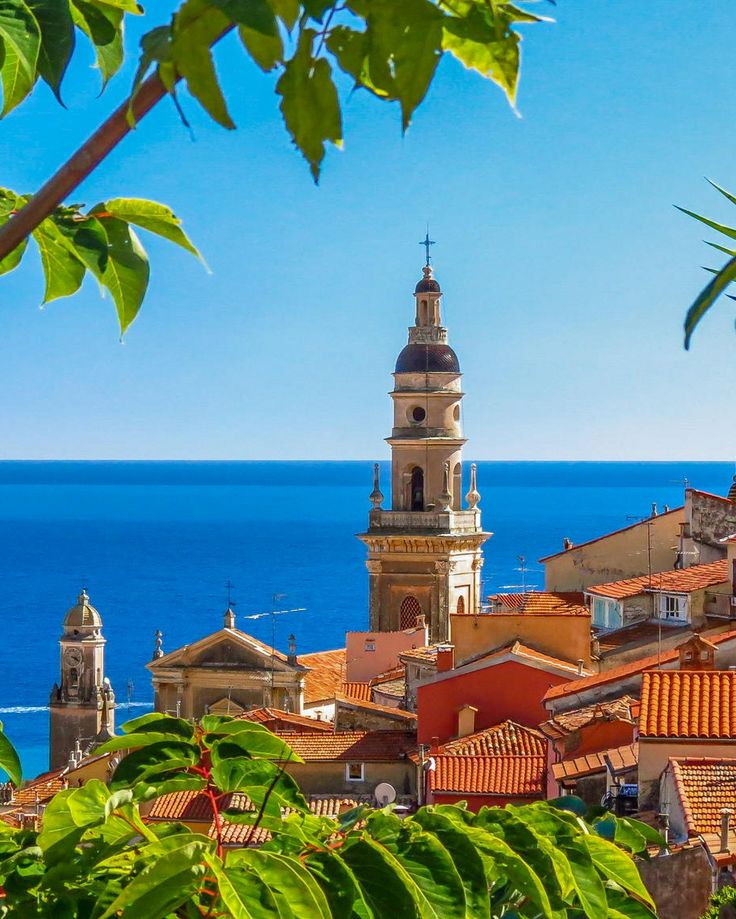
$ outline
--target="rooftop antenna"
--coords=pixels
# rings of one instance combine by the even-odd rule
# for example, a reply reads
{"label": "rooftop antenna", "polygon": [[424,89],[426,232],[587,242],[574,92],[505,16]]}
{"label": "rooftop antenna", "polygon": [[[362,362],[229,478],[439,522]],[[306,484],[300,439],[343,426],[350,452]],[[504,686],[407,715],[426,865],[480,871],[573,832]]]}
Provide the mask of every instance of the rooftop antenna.
{"label": "rooftop antenna", "polygon": [[271,705],[273,705],[274,683],[275,679],[274,672],[275,667],[276,617],[280,615],[305,611],[308,609],[304,607],[285,609],[277,609],[278,602],[286,598],[286,594],[276,593],[272,595],[272,605],[270,610],[241,617],[250,620],[255,620],[269,616],[271,617],[272,634],[271,671]]}
{"label": "rooftop antenna", "polygon": [[430,239],[429,235],[428,226],[428,222],[426,232],[425,239],[419,242],[419,245],[425,247],[426,259],[425,266],[429,267],[431,263],[430,247],[436,244],[436,242]]}
{"label": "rooftop antenna", "polygon": [[130,717],[130,711],[131,705],[134,689],[134,685],[133,680],[129,678],[127,682],[126,693],[127,699],[128,717]]}

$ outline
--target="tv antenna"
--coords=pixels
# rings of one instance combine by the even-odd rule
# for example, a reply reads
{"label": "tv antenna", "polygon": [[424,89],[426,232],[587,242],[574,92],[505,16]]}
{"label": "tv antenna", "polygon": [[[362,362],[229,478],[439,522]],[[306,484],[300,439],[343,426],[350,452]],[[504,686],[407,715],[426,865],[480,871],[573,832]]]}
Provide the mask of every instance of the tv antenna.
{"label": "tv antenna", "polygon": [[272,698],[271,702],[273,706],[274,679],[276,644],[276,616],[302,612],[308,609],[303,607],[284,609],[277,609],[277,606],[280,601],[286,598],[286,594],[276,593],[272,595],[272,607],[270,610],[241,617],[248,620],[256,620],[270,616],[271,618],[272,635],[271,670],[271,692]]}

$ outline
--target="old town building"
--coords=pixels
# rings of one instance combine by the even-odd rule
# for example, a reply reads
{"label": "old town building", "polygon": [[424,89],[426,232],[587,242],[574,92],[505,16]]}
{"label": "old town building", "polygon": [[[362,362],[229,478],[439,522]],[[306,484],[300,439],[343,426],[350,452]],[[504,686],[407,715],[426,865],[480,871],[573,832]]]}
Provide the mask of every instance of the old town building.
{"label": "old town building", "polygon": [[372,630],[395,631],[412,627],[424,615],[432,641],[448,640],[450,613],[477,613],[481,602],[482,545],[490,536],[482,530],[474,466],[471,471],[470,488],[463,501],[462,449],[466,441],[463,434],[461,414],[462,392],[459,360],[448,342],[447,330],[442,323],[440,286],[427,259],[422,278],[415,287],[415,324],[409,328],[408,343],[398,356],[394,373],[392,435],[386,439],[391,448],[391,506],[385,509],[376,465],[368,530],[359,537],[367,545],[370,592],[370,626]]}

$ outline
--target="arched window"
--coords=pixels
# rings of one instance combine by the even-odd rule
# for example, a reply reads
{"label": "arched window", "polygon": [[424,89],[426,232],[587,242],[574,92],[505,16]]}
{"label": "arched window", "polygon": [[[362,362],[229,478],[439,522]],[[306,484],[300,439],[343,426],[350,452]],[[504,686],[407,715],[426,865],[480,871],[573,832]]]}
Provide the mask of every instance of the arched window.
{"label": "arched window", "polygon": [[456,612],[459,616],[465,614],[465,603],[464,596],[460,595],[457,601]]}
{"label": "arched window", "polygon": [[415,511],[424,511],[424,474],[422,468],[417,466],[412,469],[410,487],[410,510]]}
{"label": "arched window", "polygon": [[400,631],[411,628],[416,627],[417,619],[422,613],[421,605],[415,596],[409,595],[403,599],[400,609],[399,622]]}

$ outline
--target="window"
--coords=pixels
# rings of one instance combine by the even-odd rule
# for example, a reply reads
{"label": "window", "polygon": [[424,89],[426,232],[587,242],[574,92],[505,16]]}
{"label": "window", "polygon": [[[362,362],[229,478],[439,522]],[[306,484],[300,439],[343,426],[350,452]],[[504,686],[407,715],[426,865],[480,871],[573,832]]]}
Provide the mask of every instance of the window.
{"label": "window", "polygon": [[660,594],[659,611],[659,618],[667,620],[686,622],[688,621],[688,598],[684,595],[672,595]]}
{"label": "window", "polygon": [[458,597],[456,611],[458,615],[463,615],[465,612],[465,601],[462,595]]}
{"label": "window", "polygon": [[367,652],[375,652],[375,640],[371,639],[367,639],[365,642],[365,646],[364,650]]}
{"label": "window", "polygon": [[346,766],[346,781],[357,781],[361,782],[364,781],[364,763],[348,763]]}
{"label": "window", "polygon": [[593,602],[593,625],[601,629],[611,630],[621,627],[622,623],[622,617],[621,604],[617,601],[606,598],[598,597],[594,597]]}
{"label": "window", "polygon": [[412,410],[411,415],[414,422],[419,423],[425,420],[426,416],[426,412],[424,408],[420,406],[415,406]]}
{"label": "window", "polygon": [[410,511],[424,511],[424,474],[421,467],[414,467],[411,472],[410,491]]}
{"label": "window", "polygon": [[416,626],[417,619],[422,613],[421,605],[415,596],[409,595],[403,599],[400,607],[399,620],[399,629],[402,630],[413,628]]}

